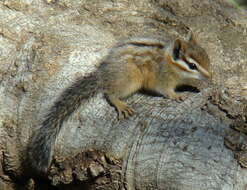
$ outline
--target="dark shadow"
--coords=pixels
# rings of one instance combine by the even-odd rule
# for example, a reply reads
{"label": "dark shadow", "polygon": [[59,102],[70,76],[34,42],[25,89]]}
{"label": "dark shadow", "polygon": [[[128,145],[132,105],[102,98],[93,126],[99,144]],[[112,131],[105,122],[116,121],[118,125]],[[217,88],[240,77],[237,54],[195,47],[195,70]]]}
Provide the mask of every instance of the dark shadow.
{"label": "dark shadow", "polygon": [[[179,93],[184,92],[198,93],[201,91],[197,88],[192,86],[186,85],[180,85],[182,86],[178,86],[175,90],[177,92],[181,92]],[[162,97],[163,95],[160,94],[152,91],[140,90],[139,93],[144,94],[148,96],[158,97]]]}
{"label": "dark shadow", "polygon": [[201,91],[197,88],[192,86],[186,85],[180,85],[182,86],[178,86],[176,89],[177,92],[187,92],[185,91],[194,93],[198,93]]}

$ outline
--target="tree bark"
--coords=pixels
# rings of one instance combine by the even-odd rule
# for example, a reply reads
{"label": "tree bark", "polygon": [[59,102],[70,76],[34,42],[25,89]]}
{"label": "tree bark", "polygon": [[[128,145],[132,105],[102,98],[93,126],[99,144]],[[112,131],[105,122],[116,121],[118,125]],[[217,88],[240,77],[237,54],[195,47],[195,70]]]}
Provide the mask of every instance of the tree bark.
{"label": "tree bark", "polygon": [[[247,107],[247,37],[247,12],[237,9],[223,0],[210,1],[180,0],[112,0],[90,1],[48,0],[44,1],[32,0],[0,1],[0,74],[1,78],[0,121],[1,125],[0,130],[0,165],[0,189],[18,189],[22,187],[29,189],[39,189],[56,186],[62,189],[79,189],[83,187],[90,189],[115,189],[142,190],[147,189],[182,190],[246,190],[247,174],[244,168],[246,156],[236,157],[237,153],[244,151],[241,145],[246,143]],[[133,118],[118,121],[116,112],[106,101],[101,93],[91,98],[87,104],[77,110],[63,126],[56,143],[54,160],[49,173],[45,177],[48,181],[36,178],[30,171],[26,162],[27,146],[33,132],[58,96],[77,78],[93,71],[114,44],[123,38],[135,36],[147,36],[167,39],[176,37],[185,38],[190,29],[197,34],[197,40],[208,52],[212,66],[213,78],[210,84],[200,84],[200,93],[186,92],[186,100],[179,102],[139,92],[126,100],[137,112]],[[236,126],[246,129],[236,131]],[[230,126],[235,129],[229,131]]]}

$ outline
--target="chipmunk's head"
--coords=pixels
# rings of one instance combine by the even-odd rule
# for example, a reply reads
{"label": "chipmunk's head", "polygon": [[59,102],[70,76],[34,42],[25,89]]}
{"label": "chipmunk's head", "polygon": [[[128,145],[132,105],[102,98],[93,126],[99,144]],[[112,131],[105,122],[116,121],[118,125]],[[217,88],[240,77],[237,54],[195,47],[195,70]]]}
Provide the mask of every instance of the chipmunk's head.
{"label": "chipmunk's head", "polygon": [[171,50],[171,63],[174,68],[175,66],[175,68],[179,75],[185,78],[192,78],[201,80],[211,78],[211,74],[209,70],[210,65],[210,61],[208,56],[206,52],[203,48],[198,45],[192,33],[187,41],[185,41],[180,39],[176,39],[173,44],[170,50]]}

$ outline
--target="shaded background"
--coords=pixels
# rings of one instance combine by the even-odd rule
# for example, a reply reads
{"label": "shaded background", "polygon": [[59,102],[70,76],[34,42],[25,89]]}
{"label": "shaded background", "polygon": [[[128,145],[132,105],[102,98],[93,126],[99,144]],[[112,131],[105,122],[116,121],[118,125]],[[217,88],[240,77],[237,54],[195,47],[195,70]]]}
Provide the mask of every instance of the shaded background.
{"label": "shaded background", "polygon": [[233,3],[237,6],[242,8],[247,9],[247,0],[228,0]]}

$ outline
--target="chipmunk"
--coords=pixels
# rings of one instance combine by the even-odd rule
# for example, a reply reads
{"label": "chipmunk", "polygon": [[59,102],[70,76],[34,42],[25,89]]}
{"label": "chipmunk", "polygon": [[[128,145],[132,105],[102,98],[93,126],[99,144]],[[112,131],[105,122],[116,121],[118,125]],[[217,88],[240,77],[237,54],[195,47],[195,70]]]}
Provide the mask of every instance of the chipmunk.
{"label": "chipmunk", "polygon": [[206,52],[202,47],[198,45],[193,35],[187,40],[177,39],[167,44],[161,41],[154,39],[131,39],[117,44],[94,72],[75,81],[74,84],[63,92],[53,105],[42,123],[40,128],[35,131],[30,144],[29,157],[32,167],[37,171],[41,173],[47,173],[52,160],[56,138],[63,124],[76,109],[83,103],[98,92],[102,92],[105,96],[111,105],[115,107],[118,114],[119,118],[127,118],[133,114],[134,110],[121,99],[127,97],[141,89],[153,91],[173,99],[178,100],[182,97],[174,91],[178,85],[184,84],[191,79],[197,79],[201,80],[209,78],[211,75],[209,70],[210,64],[209,58]]}

